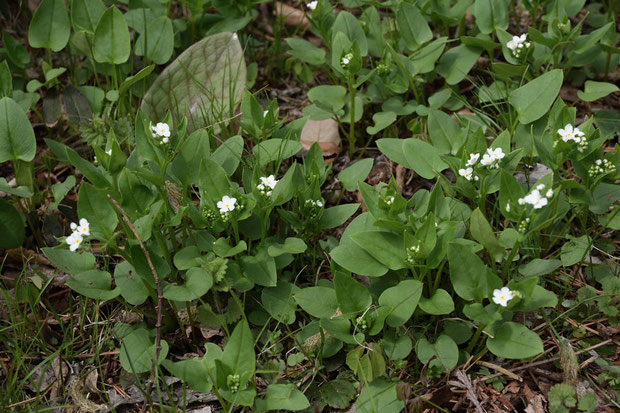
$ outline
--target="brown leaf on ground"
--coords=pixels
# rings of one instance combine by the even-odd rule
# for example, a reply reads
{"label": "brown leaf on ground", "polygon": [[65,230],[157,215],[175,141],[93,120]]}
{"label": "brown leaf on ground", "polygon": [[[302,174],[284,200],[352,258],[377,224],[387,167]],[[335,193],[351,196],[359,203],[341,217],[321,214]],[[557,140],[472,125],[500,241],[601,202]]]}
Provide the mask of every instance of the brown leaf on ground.
{"label": "brown leaf on ground", "polygon": [[300,139],[304,151],[308,151],[313,144],[317,142],[321,150],[326,164],[333,163],[340,151],[341,138],[339,132],[338,123],[332,119],[326,119],[317,121],[313,120],[308,120],[302,130]]}
{"label": "brown leaf on ground", "polygon": [[284,24],[288,26],[298,26],[305,29],[309,26],[309,22],[305,15],[303,11],[296,8],[288,5],[281,2],[276,2],[275,13],[277,18],[281,18]]}

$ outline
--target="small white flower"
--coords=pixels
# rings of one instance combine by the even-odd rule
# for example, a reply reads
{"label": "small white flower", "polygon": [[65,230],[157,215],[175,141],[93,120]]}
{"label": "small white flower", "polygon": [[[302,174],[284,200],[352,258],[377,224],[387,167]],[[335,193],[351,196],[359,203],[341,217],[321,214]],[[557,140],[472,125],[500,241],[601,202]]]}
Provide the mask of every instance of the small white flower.
{"label": "small white flower", "polygon": [[514,51],[517,47],[518,43],[513,40],[511,40],[507,42],[506,47],[509,49]]}
{"label": "small white flower", "polygon": [[601,159],[597,159],[595,162],[597,166],[598,165],[600,166],[602,164],[602,160]]}
{"label": "small white flower", "polygon": [[66,242],[69,246],[71,251],[74,251],[79,248],[79,247],[83,241],[83,238],[81,234],[76,231],[77,232],[73,232],[70,236],[66,238]]}
{"label": "small white flower", "polygon": [[519,205],[524,205],[526,202],[524,198],[519,198],[518,201]]}
{"label": "small white flower", "polygon": [[513,297],[513,292],[507,287],[503,287],[500,289],[495,289],[493,292],[493,302],[501,306],[506,307],[508,303]]}
{"label": "small white flower", "polygon": [[479,162],[484,166],[489,166],[493,164],[494,163],[494,159],[489,155],[488,154],[484,154],[481,161]]}
{"label": "small white flower", "polygon": [[81,235],[89,236],[90,234],[90,225],[88,221],[84,218],[83,218],[79,220],[79,225],[75,223],[71,223],[70,226],[73,231],[76,232]]}
{"label": "small white flower", "polygon": [[306,4],[307,8],[311,10],[315,10],[318,4],[318,1],[314,0],[316,1],[312,1]]}
{"label": "small white flower", "polygon": [[273,190],[278,182],[279,181],[275,179],[274,175],[271,175],[267,177],[261,177],[260,179],[262,184],[269,188]]}
{"label": "small white flower", "polygon": [[389,196],[388,198],[387,196],[386,203],[388,205],[392,205],[394,201],[394,197],[393,196]]}
{"label": "small white flower", "polygon": [[480,154],[478,153],[474,153],[470,154],[470,157],[466,164],[466,166],[471,166],[475,165],[480,157]]}
{"label": "small white flower", "polygon": [[110,150],[105,151],[106,154],[110,156],[111,156],[112,152],[112,149],[108,149]]}
{"label": "small white flower", "polygon": [[317,200],[315,204],[315,205],[319,207],[323,207],[323,204],[321,200]]}
{"label": "small white flower", "polygon": [[269,110],[265,110],[263,113],[263,117],[266,117],[269,112]]}
{"label": "small white flower", "polygon": [[463,169],[459,169],[458,174],[469,181],[473,178],[472,177],[473,170],[470,166],[469,168]]}
{"label": "small white flower", "polygon": [[577,128],[567,123],[564,128],[557,131],[561,138],[565,142],[574,141],[578,143],[582,140],[578,138],[585,136],[584,133]]}
{"label": "small white flower", "polygon": [[224,195],[221,201],[217,202],[217,206],[219,209],[221,214],[228,212],[232,212],[235,208],[236,200],[237,199]]}
{"label": "small white flower", "polygon": [[161,142],[164,143],[164,144],[169,142],[169,138],[168,137],[164,137]]}
{"label": "small white flower", "polygon": [[237,40],[238,38],[238,36],[236,32],[234,33],[233,33],[231,37],[233,41],[234,40]]}
{"label": "small white flower", "polygon": [[502,148],[497,148],[493,150],[491,150],[490,147],[487,151],[492,158],[499,161],[505,157],[505,155],[503,152]]}
{"label": "small white flower", "polygon": [[169,138],[170,136],[170,128],[168,124],[161,122],[157,122],[156,126],[152,126],[152,130],[154,134],[153,136],[156,137],[162,137]]}
{"label": "small white flower", "polygon": [[545,196],[548,198],[552,197],[553,195],[553,191],[554,190],[550,189],[546,192]]}
{"label": "small white flower", "polygon": [[544,184],[540,184],[536,186],[536,189],[540,191],[544,190],[545,186]]}
{"label": "small white flower", "polygon": [[539,209],[547,205],[548,201],[545,197],[540,194],[539,190],[535,189],[528,195],[524,197],[525,202],[532,205],[535,209]]}
{"label": "small white flower", "polygon": [[511,204],[507,203],[505,208],[506,212],[510,212],[510,205]]}
{"label": "small white flower", "polygon": [[343,66],[347,66],[351,61],[353,58],[353,54],[351,53],[347,53],[341,60],[341,62]]}
{"label": "small white flower", "polygon": [[347,57],[343,57],[342,60],[342,64],[346,66],[347,65],[351,62],[350,61]]}

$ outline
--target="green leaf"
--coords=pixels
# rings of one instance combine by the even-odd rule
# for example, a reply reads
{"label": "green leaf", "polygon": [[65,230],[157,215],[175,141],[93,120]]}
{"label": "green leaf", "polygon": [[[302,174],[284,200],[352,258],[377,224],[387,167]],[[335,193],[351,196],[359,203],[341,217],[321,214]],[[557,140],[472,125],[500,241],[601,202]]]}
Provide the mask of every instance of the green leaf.
{"label": "green leaf", "polygon": [[93,237],[103,241],[107,241],[111,239],[118,222],[118,218],[114,209],[108,200],[105,194],[89,183],[83,182],[80,187],[78,195],[78,211],[79,217],[87,219],[90,224],[90,231]]}
{"label": "green leaf", "polygon": [[307,249],[307,245],[302,239],[293,237],[288,237],[283,244],[272,245],[268,247],[268,254],[273,257],[276,257],[285,254],[298,254],[303,252]]}
{"label": "green leaf", "polygon": [[212,389],[212,384],[209,378],[209,371],[206,359],[195,358],[184,360],[175,363],[167,359],[162,361],[162,365],[174,376],[182,380],[193,390],[202,393],[209,393]]}
{"label": "green leaf", "polygon": [[296,303],[293,299],[293,295],[300,289],[293,284],[284,281],[280,281],[275,288],[263,288],[261,295],[261,302],[269,314],[277,321],[287,325],[292,324],[296,320],[295,313],[297,307]]}
{"label": "green leaf", "polygon": [[476,19],[476,23],[478,27],[483,34],[489,34],[498,28],[505,30],[508,26],[508,2],[505,0],[475,0],[473,13]]}
{"label": "green leaf", "polygon": [[478,207],[477,209],[473,211],[470,217],[470,231],[474,239],[482,244],[494,260],[498,262],[503,258],[505,250],[498,242],[491,226]]}
{"label": "green leaf", "polygon": [[536,258],[528,263],[520,266],[518,271],[522,275],[526,277],[533,277],[548,274],[554,271],[562,265],[562,261],[555,259],[540,259]]}
{"label": "green leaf", "polygon": [[102,300],[110,300],[117,297],[120,292],[119,288],[115,288],[114,290],[110,290],[111,286],[111,275],[107,272],[94,269],[75,274],[73,277],[66,281],[66,285],[80,294],[90,298]]}
{"label": "green leaf", "polygon": [[371,382],[364,385],[360,394],[355,404],[355,413],[399,413],[404,409],[405,403],[397,398],[396,383],[390,382],[383,378],[378,378]]}
{"label": "green leaf", "polygon": [[131,265],[127,261],[117,264],[114,270],[114,280],[120,291],[121,296],[131,305],[140,305],[144,303],[149,296],[149,292],[139,275]]}
{"label": "green leaf", "polygon": [[336,271],[334,275],[334,284],[337,300],[342,314],[346,316],[364,312],[373,302],[367,287],[357,281],[350,275],[340,271]]}
{"label": "green leaf", "polygon": [[25,232],[24,223],[19,213],[10,202],[0,197],[0,233],[3,235],[0,238],[0,248],[4,248],[9,249],[16,248],[22,245],[25,239]]}
{"label": "green leaf", "polygon": [[368,45],[366,35],[357,18],[347,11],[340,11],[338,14],[332,26],[332,43],[334,42],[335,38],[338,33],[344,33],[351,42],[356,41],[360,50],[361,56],[366,56],[368,53]]}
{"label": "green leaf", "polygon": [[335,85],[322,85],[311,88],[308,92],[307,95],[311,102],[312,102],[322,109],[335,114],[344,107],[345,103],[346,90],[344,87]]}
{"label": "green leaf", "polygon": [[353,242],[348,243],[342,243],[331,251],[330,255],[337,264],[348,270],[357,274],[373,277],[379,277],[385,274],[388,270],[388,268],[379,262],[363,249]]}
{"label": "green leaf", "polygon": [[324,210],[322,215],[319,221],[319,228],[322,230],[334,228],[339,226],[345,223],[358,209],[360,204],[355,203],[353,204],[346,204],[328,208]]}
{"label": "green leaf", "polygon": [[103,1],[99,0],[71,0],[71,20],[75,31],[86,31],[94,34],[96,28],[99,21],[105,12],[106,10]]}
{"label": "green leaf", "polygon": [[294,294],[294,298],[298,305],[306,312],[312,316],[318,318],[330,318],[335,314],[338,308],[338,302],[335,289],[318,286],[300,289]]}
{"label": "green leaf", "polygon": [[231,187],[226,172],[222,167],[211,159],[206,158],[202,160],[200,167],[199,180],[200,189],[211,200],[214,206],[226,195],[231,196]]}
{"label": "green leaf", "polygon": [[247,246],[246,241],[242,240],[234,247],[229,245],[228,239],[221,237],[217,241],[213,243],[213,252],[220,257],[228,257],[236,255],[242,252],[247,250]]}
{"label": "green leaf", "polygon": [[387,324],[393,327],[397,327],[402,325],[411,318],[420,299],[422,293],[423,285],[420,281],[414,280],[403,280],[397,285],[387,289],[380,295],[378,302],[380,306],[387,306],[391,308],[391,312],[386,319]]}
{"label": "green leaf", "polygon": [[64,0],[43,0],[35,12],[30,23],[28,31],[28,38],[30,46],[34,48],[43,48],[50,49],[55,52],[62,50],[68,44],[70,33],[70,23]]}
{"label": "green leaf", "polygon": [[190,268],[200,266],[202,262],[200,249],[196,246],[188,246],[175,253],[173,261],[175,266],[180,270],[186,270]]}
{"label": "green leaf", "polygon": [[144,31],[139,36],[135,45],[135,54],[139,56],[145,56],[151,61],[159,65],[163,64],[169,61],[174,50],[174,35],[172,21],[166,16],[161,16],[157,18],[149,20]]}
{"label": "green leaf", "polygon": [[342,183],[345,190],[350,191],[354,191],[357,189],[357,185],[359,181],[364,181],[370,172],[373,166],[374,162],[373,158],[366,158],[356,162],[350,165],[339,173],[338,178]]}
{"label": "green leaf", "polygon": [[450,336],[442,334],[438,338],[436,342],[431,344],[429,341],[424,338],[421,339],[416,342],[416,354],[419,360],[424,364],[431,362],[430,365],[434,365],[442,368],[447,371],[449,371],[455,368],[458,362],[459,352],[458,346]]}
{"label": "green leaf", "polygon": [[412,169],[422,177],[428,179],[433,179],[436,175],[449,167],[440,157],[441,153],[438,149],[426,142],[415,138],[411,138],[403,141],[403,150],[406,160],[405,165]]}
{"label": "green leaf", "polygon": [[43,248],[42,250],[45,255],[54,265],[58,269],[68,274],[75,274],[93,269],[95,266],[95,257],[93,254],[86,252],[74,252],[64,249]]}
{"label": "green leaf", "polygon": [[292,411],[297,411],[307,409],[310,405],[310,404],[304,394],[291,383],[287,384],[270,384],[267,388],[265,396],[263,400],[257,400],[257,406],[267,411],[279,410]]}
{"label": "green leaf", "polygon": [[387,267],[393,270],[403,269],[407,267],[404,243],[402,236],[389,232],[383,231],[362,231],[351,235],[351,238],[357,245],[365,250],[378,261]]}
{"label": "green leaf", "polygon": [[449,314],[453,312],[455,307],[452,298],[449,293],[445,290],[441,289],[437,289],[434,293],[430,298],[421,297],[419,304],[419,307],[425,312],[429,314],[436,315],[442,315]]}
{"label": "green leaf", "polygon": [[413,167],[408,163],[408,160],[404,153],[404,144],[406,140],[402,139],[390,138],[384,138],[376,141],[377,145],[381,152],[387,156],[391,160],[397,163],[410,169]]}
{"label": "green leaf", "polygon": [[258,165],[263,166],[271,162],[277,161],[281,161],[294,155],[302,149],[302,145],[300,141],[276,139],[270,139],[260,143],[253,148],[253,152],[258,162]]}
{"label": "green leaf", "polygon": [[5,59],[0,65],[0,98],[7,97],[11,96],[13,90],[12,81],[12,74],[8,64]]}
{"label": "green leaf", "polygon": [[199,181],[200,164],[203,158],[209,158],[210,152],[208,133],[204,130],[197,130],[190,135],[183,143],[177,155],[173,160],[168,170],[175,175],[181,182],[184,186],[197,185]]}
{"label": "green leaf", "polygon": [[197,299],[203,296],[213,285],[213,279],[210,273],[201,268],[193,267],[188,270],[185,275],[185,282],[180,285],[176,285],[168,283],[164,283],[163,288],[163,295],[165,299],[176,301],[189,301]]}
{"label": "green leaf", "polygon": [[585,101],[590,102],[595,101],[620,90],[620,88],[614,84],[606,82],[599,82],[588,80],[586,80],[585,85],[584,91],[578,91],[577,94],[579,98]]}
{"label": "green leaf", "polygon": [[344,379],[337,378],[324,383],[319,389],[322,399],[326,403],[331,407],[338,409],[345,409],[350,405],[350,401],[354,398],[357,393],[356,386],[351,382]]}
{"label": "green leaf", "polygon": [[372,117],[374,124],[373,126],[369,126],[365,129],[369,135],[374,135],[387,127],[396,121],[396,114],[393,112],[376,112]]}
{"label": "green leaf", "polygon": [[122,82],[119,87],[118,91],[119,95],[123,95],[129,88],[139,81],[146,78],[154,69],[156,65],[152,64],[146,67],[145,67],[138,72],[134,75],[126,77]]}
{"label": "green leaf", "polygon": [[571,266],[580,262],[591,252],[592,244],[592,239],[587,235],[576,237],[568,235],[569,242],[566,242],[562,245],[560,258],[563,266]]}
{"label": "green leaf", "polygon": [[[149,331],[144,328],[137,328],[122,338],[119,359],[123,368],[129,372],[138,374],[147,372],[151,370],[155,359],[156,351],[155,345],[151,339]],[[158,364],[164,361],[168,353],[168,345],[165,340],[161,340],[161,350],[159,356]]]}
{"label": "green leaf", "polygon": [[433,35],[431,30],[426,20],[421,14],[419,9],[410,3],[402,2],[396,11],[396,21],[398,25],[400,35],[401,35],[405,45],[409,50],[414,51],[422,44],[432,39]]}
{"label": "green leaf", "polygon": [[448,247],[448,258],[450,265],[450,278],[455,291],[462,299],[481,301],[488,296],[487,269],[482,260],[467,247],[459,243],[451,242]]}
{"label": "green leaf", "polygon": [[247,321],[244,319],[238,323],[228,341],[220,360],[216,360],[218,385],[221,387],[228,388],[225,384],[227,375],[239,375],[240,390],[244,388],[247,382],[253,375],[255,370],[256,364],[254,348],[254,340]]}
{"label": "green leaf", "polygon": [[5,50],[8,58],[11,62],[20,68],[25,68],[29,65],[31,61],[29,53],[26,49],[21,43],[6,32],[2,32],[2,38],[4,45]]}
{"label": "green leaf", "polygon": [[428,73],[434,70],[435,64],[442,54],[444,50],[447,41],[447,37],[440,37],[422,48],[416,54],[412,60],[418,69],[419,73]]}
{"label": "green leaf", "polygon": [[129,31],[124,15],[115,7],[113,6],[107,9],[99,21],[95,30],[93,49],[93,55],[95,60],[100,63],[122,64],[127,61],[130,55],[131,48]]}
{"label": "green leaf", "polygon": [[20,160],[28,162],[33,161],[36,151],[36,141],[33,129],[27,116],[19,104],[9,97],[5,97],[0,100],[0,164],[9,160],[15,161]]}
{"label": "green leaf", "polygon": [[551,107],[559,92],[563,81],[563,71],[560,69],[554,69],[540,76],[510,93],[508,100],[511,105],[516,109],[519,116],[519,121],[523,124],[528,124],[544,116]]}
{"label": "green leaf", "polygon": [[188,48],[161,73],[144,96],[141,107],[152,119],[164,119],[169,110],[173,110],[174,118],[178,120],[186,115],[188,122],[188,132],[213,124],[216,134],[220,126],[213,123],[227,119],[234,115],[230,111],[242,97],[246,80],[246,68],[242,48],[236,35],[229,33],[220,33],[206,37]]}
{"label": "green leaf", "polygon": [[428,127],[430,139],[434,147],[442,154],[446,154],[452,152],[454,155],[462,143],[460,128],[454,119],[453,119],[446,113],[436,109],[434,109],[429,112],[428,119]]}
{"label": "green leaf", "polygon": [[244,146],[244,140],[240,135],[236,135],[229,138],[220,145],[211,155],[211,160],[219,164],[225,171],[228,176],[231,176],[236,170],[241,160]]}
{"label": "green leaf", "polygon": [[401,336],[397,336],[395,332],[387,331],[383,339],[383,344],[384,350],[386,354],[390,360],[400,360],[404,359],[411,353],[412,347],[412,341],[408,335],[404,334]]}
{"label": "green leaf", "polygon": [[311,43],[303,39],[290,37],[285,39],[291,50],[286,52],[304,62],[314,65],[322,65],[325,61],[325,51],[315,46]]}
{"label": "green leaf", "polygon": [[463,44],[450,49],[443,54],[436,69],[437,72],[444,77],[449,85],[455,85],[465,78],[481,54],[483,49],[474,47],[472,47]]}
{"label": "green leaf", "polygon": [[[24,198],[30,197],[34,194],[28,186],[23,186],[13,187],[9,185],[5,178],[0,177],[0,192]],[[71,174],[66,180],[71,180],[68,178],[73,178],[73,182],[75,182],[75,178]],[[55,188],[53,184],[52,189]],[[54,209],[50,207],[52,210]],[[55,184],[58,185],[60,184]]]}
{"label": "green leaf", "polygon": [[543,343],[539,336],[534,332],[526,328],[524,325],[512,322],[502,322],[494,327],[492,337],[487,340],[487,347],[495,356],[511,359],[520,359],[532,357],[543,352],[544,348]]}
{"label": "green leaf", "polygon": [[262,249],[254,256],[241,256],[241,265],[246,276],[257,284],[267,287],[275,287],[277,282],[277,276],[275,260],[267,254],[266,249]]}

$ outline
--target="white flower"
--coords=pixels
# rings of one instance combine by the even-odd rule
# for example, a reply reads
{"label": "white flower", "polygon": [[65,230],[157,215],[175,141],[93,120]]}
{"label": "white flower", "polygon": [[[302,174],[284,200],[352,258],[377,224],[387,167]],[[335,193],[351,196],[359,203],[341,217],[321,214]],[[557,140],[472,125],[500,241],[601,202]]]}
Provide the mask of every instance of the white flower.
{"label": "white flower", "polygon": [[110,156],[111,156],[112,152],[112,149],[108,149],[110,150],[105,151],[106,154]]}
{"label": "white flower", "polygon": [[582,141],[579,138],[584,136],[584,133],[577,128],[567,123],[564,128],[557,131],[561,138],[564,142],[573,141],[578,142]]}
{"label": "white flower", "polygon": [[490,148],[486,150],[492,158],[499,161],[505,157],[505,155],[503,152],[502,148],[497,148],[493,150],[491,150]]}
{"label": "white flower", "polygon": [[238,36],[236,32],[234,33],[233,33],[231,37],[233,41],[234,40],[237,40],[238,38]]}
{"label": "white flower", "polygon": [[70,236],[66,238],[66,242],[69,246],[71,251],[74,251],[79,248],[83,240],[82,236],[79,232],[75,231]]}
{"label": "white flower", "polygon": [[472,177],[473,170],[470,166],[469,168],[463,169],[459,169],[458,174],[469,181],[473,178]]}
{"label": "white flower", "polygon": [[510,205],[511,204],[507,203],[505,208],[506,212],[510,212]]}
{"label": "white flower", "polygon": [[597,159],[595,162],[597,166],[598,165],[600,166],[602,164],[602,160],[601,159]]}
{"label": "white flower", "polygon": [[500,289],[495,289],[493,292],[493,302],[501,306],[506,307],[508,303],[513,297],[513,292],[507,287],[503,287]]}
{"label": "white flower", "polygon": [[536,189],[540,191],[544,190],[545,186],[544,184],[540,184],[536,186]]}
{"label": "white flower", "polygon": [[158,137],[169,138],[170,136],[170,128],[168,124],[162,122],[158,122],[156,125],[151,127],[153,132],[153,137]]}
{"label": "white flower", "polygon": [[164,137],[163,139],[162,137],[162,143],[167,143],[169,142],[169,138],[168,137]]}
{"label": "white flower", "polygon": [[527,34],[523,34],[520,36],[513,36],[512,40],[511,40],[506,43],[506,47],[512,51],[513,55],[519,57],[523,49],[528,49],[531,45],[531,43],[527,41]]}
{"label": "white flower", "polygon": [[489,166],[493,164],[494,163],[494,159],[489,155],[488,154],[484,154],[481,161],[479,162],[484,166]]}
{"label": "white flower", "polygon": [[350,61],[347,57],[343,57],[342,60],[342,64],[346,66],[347,65],[351,62]]}
{"label": "white flower", "polygon": [[267,177],[261,177],[260,179],[262,184],[269,188],[273,190],[278,182],[279,181],[275,179],[274,175],[270,175]]}
{"label": "white flower", "polygon": [[269,110],[265,110],[263,113],[263,117],[266,117],[269,112]]}
{"label": "white flower", "polygon": [[315,10],[318,4],[318,1],[315,0],[308,3],[305,5],[311,10]]}
{"label": "white flower", "polygon": [[392,205],[394,201],[394,197],[393,196],[389,196],[388,198],[387,196],[386,203],[388,205]]}
{"label": "white flower", "polygon": [[518,201],[519,205],[524,205],[526,203],[524,198],[519,198]]}
{"label": "white flower", "polygon": [[258,184],[257,187],[258,190],[262,192],[263,191],[265,190],[265,186],[262,184]]}
{"label": "white flower", "polygon": [[317,200],[315,204],[315,205],[319,207],[323,207],[323,204],[321,200]]}
{"label": "white flower", "polygon": [[217,206],[219,209],[221,214],[232,211],[235,209],[236,199],[225,195],[223,197],[221,201],[217,202]]}
{"label": "white flower", "polygon": [[81,235],[89,236],[90,234],[90,225],[88,221],[84,218],[83,218],[79,220],[79,225],[75,223],[71,223],[70,226],[73,231],[76,232]]}
{"label": "white flower", "polygon": [[507,42],[506,47],[509,49],[514,51],[518,46],[518,43],[513,40],[511,40]]}
{"label": "white flower", "polygon": [[553,191],[554,190],[550,189],[546,192],[545,196],[548,198],[552,197],[553,195]]}
{"label": "white flower", "polygon": [[471,166],[475,165],[480,157],[480,154],[478,153],[474,153],[470,154],[470,159],[467,161],[466,166]]}
{"label": "white flower", "polygon": [[533,205],[534,209],[539,209],[547,205],[548,201],[545,197],[540,194],[539,190],[535,189],[528,195],[523,198],[526,203]]}

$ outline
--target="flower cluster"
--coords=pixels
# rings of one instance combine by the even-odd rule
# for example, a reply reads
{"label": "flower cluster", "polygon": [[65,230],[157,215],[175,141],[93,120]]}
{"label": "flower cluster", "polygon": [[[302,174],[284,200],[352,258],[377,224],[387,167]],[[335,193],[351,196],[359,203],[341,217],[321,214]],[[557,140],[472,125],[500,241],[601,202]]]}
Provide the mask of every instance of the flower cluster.
{"label": "flower cluster", "polygon": [[406,252],[407,254],[407,260],[412,266],[415,262],[415,255],[419,253],[420,249],[419,243],[418,245],[414,245],[408,248]]}
{"label": "flower cluster", "polygon": [[319,208],[323,207],[323,202],[320,200],[306,200],[305,203],[306,206],[315,207],[319,207]]}
{"label": "flower cluster", "polygon": [[493,292],[493,302],[503,307],[506,307],[509,301],[513,298],[514,298],[514,293],[507,287],[503,287],[500,289],[495,289]]}
{"label": "flower cluster", "polygon": [[527,41],[527,34],[523,34],[520,36],[513,36],[512,40],[508,41],[506,45],[507,48],[510,49],[515,57],[520,57],[524,49],[528,49],[531,45],[531,43]]}
{"label": "flower cluster", "polygon": [[615,167],[612,162],[606,159],[599,159],[595,161],[595,165],[591,165],[588,172],[591,178],[599,174],[606,174],[615,171]]}
{"label": "flower cluster", "polygon": [[385,199],[386,204],[389,206],[391,206],[393,204],[395,199],[394,196],[387,196]]}
{"label": "flower cluster", "polygon": [[518,231],[522,233],[525,233],[529,227],[530,219],[531,218],[527,217],[519,223],[518,227]]}
{"label": "flower cluster", "polygon": [[545,189],[545,184],[538,184],[534,190],[532,190],[530,194],[522,198],[518,198],[518,203],[521,205],[529,204],[533,206],[534,209],[540,209],[548,204],[548,198],[553,197],[553,190],[549,188],[543,196],[543,193]]}
{"label": "flower cluster", "polygon": [[71,251],[74,251],[79,248],[83,241],[85,236],[90,236],[90,225],[88,221],[84,218],[79,220],[79,225],[75,223],[71,223],[70,226],[73,231],[71,235],[67,237],[65,241],[69,246]]}
{"label": "flower cluster", "polygon": [[275,179],[274,175],[270,175],[267,177],[260,177],[260,179],[261,183],[257,185],[257,188],[263,195],[268,197],[271,196],[273,190],[278,182],[279,181]]}
{"label": "flower cluster", "polygon": [[307,8],[313,11],[314,10],[315,10],[318,4],[318,1],[314,0],[316,1],[312,1],[306,4]]}
{"label": "flower cluster", "polygon": [[233,393],[234,393],[238,392],[239,388],[239,386],[240,378],[238,374],[229,374],[226,379],[229,390]]}
{"label": "flower cluster", "polygon": [[[104,152],[109,156],[111,156],[112,152],[112,149],[110,149]],[[96,154],[93,159],[94,164],[98,164],[98,160]]]}
{"label": "flower cluster", "polygon": [[347,54],[343,56],[341,60],[342,66],[348,66],[348,65],[351,61],[353,58],[353,54],[351,53],[347,53]]}
{"label": "flower cluster", "polygon": [[567,124],[564,128],[557,131],[561,138],[565,142],[575,142],[578,146],[578,151],[581,152],[587,147],[587,140],[584,133],[577,127]]}
{"label": "flower cluster", "polygon": [[169,142],[170,134],[171,136],[170,128],[168,124],[162,122],[158,122],[155,126],[151,126],[152,134],[153,138],[158,138],[160,139],[162,144],[165,144]]}
{"label": "flower cluster", "polygon": [[356,319],[356,327],[360,332],[365,333],[368,329],[368,324],[364,316],[361,316]]}
{"label": "flower cluster", "polygon": [[502,149],[498,148],[494,149],[488,148],[486,153],[482,156],[482,160],[480,162],[481,165],[486,166],[497,169],[499,167],[499,163],[505,156]]}

